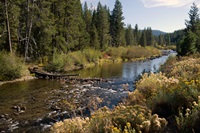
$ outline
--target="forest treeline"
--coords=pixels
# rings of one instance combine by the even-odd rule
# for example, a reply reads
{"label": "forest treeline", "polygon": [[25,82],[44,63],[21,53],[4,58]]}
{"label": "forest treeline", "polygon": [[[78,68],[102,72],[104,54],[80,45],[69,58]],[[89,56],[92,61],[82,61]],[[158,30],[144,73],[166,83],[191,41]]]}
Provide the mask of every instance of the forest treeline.
{"label": "forest treeline", "polygon": [[139,30],[137,23],[134,28],[129,24],[125,25],[123,21],[124,19],[122,9],[122,5],[120,1],[116,0],[114,7],[112,11],[105,5],[103,5],[99,2],[96,8],[92,7],[88,7],[87,3],[81,4],[80,0],[31,0],[17,0],[13,1],[9,0],[4,0],[0,2],[0,51],[7,51],[14,52],[26,59],[37,60],[45,57],[52,57],[54,52],[67,53],[88,48],[92,48],[98,50],[104,50],[109,47],[114,47],[135,45],[146,46],[169,45],[177,42],[180,33],[176,32],[173,34],[161,34],[158,36],[154,36],[150,27],[148,27],[143,30]]}

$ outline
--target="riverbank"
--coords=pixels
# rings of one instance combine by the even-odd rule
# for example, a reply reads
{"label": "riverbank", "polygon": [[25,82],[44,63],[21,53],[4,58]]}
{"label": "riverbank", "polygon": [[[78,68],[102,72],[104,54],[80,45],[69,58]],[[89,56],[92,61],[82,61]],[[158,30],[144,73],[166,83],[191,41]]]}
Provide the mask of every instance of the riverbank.
{"label": "riverbank", "polygon": [[105,107],[100,109],[92,114],[92,116],[88,118],[80,118],[68,119],[63,122],[59,122],[55,124],[52,128],[52,132],[63,132],[67,131],[76,132],[97,132],[101,131],[106,132],[116,132],[120,133],[125,132],[131,133],[132,132],[160,132],[164,133],[169,132],[193,132],[191,131],[199,132],[200,130],[198,123],[200,121],[200,117],[198,115],[200,111],[200,101],[199,97],[200,93],[199,87],[200,89],[200,57],[185,57],[183,58],[171,57],[166,64],[161,67],[164,73],[152,74],[144,74],[141,80],[138,81],[136,85],[136,90],[133,92],[129,92],[129,96],[124,103],[122,103],[117,106],[112,110]]}
{"label": "riverbank", "polygon": [[103,63],[109,63],[127,61],[144,60],[148,58],[161,56],[163,54],[157,48],[151,47],[145,47],[135,46],[133,47],[117,47],[119,48],[111,47],[108,48],[104,51],[100,51],[92,49],[85,49],[81,51],[72,52],[67,54],[58,54],[58,53],[54,55],[53,59],[48,62],[44,62],[40,65],[43,66],[46,71],[55,72],[66,72],[71,71],[88,68],[93,66],[102,64]]}
{"label": "riverbank", "polygon": [[4,84],[17,82],[24,81],[26,81],[36,79],[35,77],[31,76],[24,76],[22,77],[14,80],[8,81],[0,81],[0,86]]}
{"label": "riverbank", "polygon": [[[43,71],[43,70],[51,72],[68,73],[72,71],[77,70],[89,68],[107,63],[121,62],[128,61],[142,61],[159,57],[164,54],[161,51],[153,47],[145,47],[135,46],[133,47],[123,47],[115,48],[111,47],[104,51],[103,52],[92,49],[86,49],[82,51],[78,51],[67,54],[68,55],[60,53],[62,54],[55,53],[55,54],[52,60],[48,62],[47,61],[43,61],[43,62],[37,65],[32,65],[28,64],[29,67],[36,66]],[[23,81],[27,79],[31,79],[33,77],[27,77],[28,74],[27,69],[22,60],[14,55],[10,55],[6,53],[2,53],[2,57],[1,62],[3,67],[1,71],[6,74],[5,75],[4,77],[2,74],[2,80],[6,79],[6,81],[2,81],[1,80],[0,85],[7,83],[11,83],[19,81]],[[5,62],[15,62],[14,64],[10,64],[13,66],[14,70],[10,69],[8,65],[3,65],[4,63]],[[16,79],[14,78],[19,77],[22,76],[22,78],[18,78]],[[9,78],[14,80],[9,81]],[[8,57],[10,58],[4,58],[4,56]],[[10,75],[7,78],[6,75]],[[25,76],[23,78],[23,75],[27,75]]]}
{"label": "riverbank", "polygon": [[[129,91],[133,91],[134,87],[134,82],[136,77],[145,70],[148,71],[157,71],[160,65],[164,63],[169,56],[163,56],[152,60],[118,63],[113,63],[103,64],[103,66],[99,65],[90,69],[85,69],[80,71],[80,74],[84,76],[79,78],[64,81],[62,80],[47,80],[41,79],[21,82],[17,82],[10,84],[6,84],[0,87],[1,90],[0,97],[1,102],[0,111],[3,118],[0,118],[0,130],[5,131],[15,129],[14,132],[26,132],[33,131],[40,132],[47,128],[47,127],[51,127],[54,122],[63,120],[67,118],[71,118],[77,116],[82,116],[87,117],[89,113],[105,105],[110,108],[112,108],[128,96]],[[92,77],[90,78],[83,78],[85,77]]]}

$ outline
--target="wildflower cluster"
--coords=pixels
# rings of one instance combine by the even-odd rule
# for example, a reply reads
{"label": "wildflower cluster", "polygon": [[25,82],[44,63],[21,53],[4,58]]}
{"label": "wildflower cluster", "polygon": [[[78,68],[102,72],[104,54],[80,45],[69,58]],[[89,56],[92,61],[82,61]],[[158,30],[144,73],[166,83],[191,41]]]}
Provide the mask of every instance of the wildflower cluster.
{"label": "wildflower cluster", "polygon": [[186,57],[188,58],[184,57],[186,58],[181,58],[180,61],[176,62],[178,61],[174,59],[171,59],[169,60],[170,64],[170,69],[167,61],[166,66],[163,66],[162,70],[166,73],[168,77],[170,77],[174,76],[176,78],[183,80],[189,80],[196,79],[196,77],[199,77],[200,73],[200,58],[192,58]]}
{"label": "wildflower cluster", "polygon": [[156,74],[152,73],[150,75],[146,74],[143,75],[141,80],[137,82],[136,87],[137,85],[137,90],[142,93],[145,97],[146,98],[150,97],[156,93],[157,93],[158,90],[162,88],[169,88],[167,87],[172,86],[179,83],[179,80],[172,77],[173,78],[167,78],[164,73],[159,72],[161,73]]}
{"label": "wildflower cluster", "polygon": [[193,101],[190,108],[186,108],[186,109],[183,108],[179,111],[179,115],[177,116],[176,117],[177,126],[180,132],[186,133],[187,132],[200,132],[200,129],[198,125],[200,121],[200,115],[199,117],[200,109],[200,96],[198,96],[198,101]]}

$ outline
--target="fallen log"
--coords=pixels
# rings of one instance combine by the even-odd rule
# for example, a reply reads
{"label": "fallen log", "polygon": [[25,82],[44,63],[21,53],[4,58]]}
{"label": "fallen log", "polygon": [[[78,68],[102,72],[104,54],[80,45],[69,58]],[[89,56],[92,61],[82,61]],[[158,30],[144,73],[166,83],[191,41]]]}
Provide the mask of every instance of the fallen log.
{"label": "fallen log", "polygon": [[35,77],[45,79],[59,79],[57,78],[61,79],[73,76],[79,76],[79,74],[59,74],[55,73],[57,74],[53,73],[50,73],[42,71],[40,71],[36,69],[29,69],[30,72],[36,75],[35,76]]}

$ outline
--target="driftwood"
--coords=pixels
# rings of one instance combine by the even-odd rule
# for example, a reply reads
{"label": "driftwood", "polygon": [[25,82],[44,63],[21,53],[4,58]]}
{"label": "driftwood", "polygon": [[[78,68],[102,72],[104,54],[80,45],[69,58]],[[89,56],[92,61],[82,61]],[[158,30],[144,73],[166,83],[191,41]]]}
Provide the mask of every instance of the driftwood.
{"label": "driftwood", "polygon": [[79,74],[60,74],[50,73],[42,71],[40,71],[36,68],[29,68],[30,73],[34,73],[35,75],[35,77],[42,79],[64,79],[68,77],[75,76],[79,76]]}

